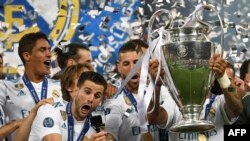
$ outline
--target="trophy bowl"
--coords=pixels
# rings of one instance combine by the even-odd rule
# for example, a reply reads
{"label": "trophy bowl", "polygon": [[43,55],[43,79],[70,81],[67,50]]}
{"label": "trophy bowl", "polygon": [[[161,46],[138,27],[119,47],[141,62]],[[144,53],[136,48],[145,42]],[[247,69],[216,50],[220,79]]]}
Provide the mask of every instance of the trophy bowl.
{"label": "trophy bowl", "polygon": [[[206,97],[209,93],[215,76],[209,68],[209,59],[213,56],[215,52],[219,51],[222,56],[223,52],[223,47],[224,39],[223,24],[219,14],[213,5],[207,4],[199,4],[187,19],[181,27],[174,27],[174,19],[170,11],[166,9],[159,9],[152,15],[149,21],[148,36],[148,40],[152,57],[156,53],[158,57],[160,52],[160,61],[165,72],[165,76],[161,78],[162,81],[168,88],[172,97],[178,106],[183,118],[172,126],[170,128],[170,132],[203,132],[215,128],[214,124],[205,117],[201,117],[201,113]],[[207,10],[215,12],[220,22],[221,34],[220,33],[221,40],[220,44],[218,44],[211,42],[208,35],[214,28],[208,23],[201,19],[203,10]],[[162,27],[159,25],[165,25]]]}
{"label": "trophy bowl", "polygon": [[178,94],[177,98],[174,100],[179,103],[179,108],[183,116],[183,119],[175,124],[170,128],[170,131],[175,132],[200,132],[209,130],[215,127],[211,121],[201,119],[200,113],[201,113],[206,96],[210,89],[210,83],[212,75],[209,69],[209,60],[215,52],[215,47],[212,42],[204,40],[202,36],[203,29],[199,27],[184,27],[180,28],[175,28],[170,30],[170,35],[171,41],[162,46],[163,55],[167,65],[169,72],[169,76],[173,82]]}

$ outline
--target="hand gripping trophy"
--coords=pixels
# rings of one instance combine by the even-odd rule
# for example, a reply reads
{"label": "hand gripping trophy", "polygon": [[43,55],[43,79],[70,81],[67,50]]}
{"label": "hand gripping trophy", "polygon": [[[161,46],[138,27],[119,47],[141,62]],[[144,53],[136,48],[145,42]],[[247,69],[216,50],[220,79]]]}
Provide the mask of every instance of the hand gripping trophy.
{"label": "hand gripping trophy", "polygon": [[[182,27],[172,27],[173,19],[170,12],[164,9],[160,9],[153,14],[149,22],[148,37],[149,46],[158,46],[160,49],[162,66],[165,71],[165,77],[161,78],[165,85],[167,85],[173,98],[177,104],[183,116],[183,119],[175,124],[170,129],[171,132],[201,132],[209,130],[215,127],[211,121],[206,120],[201,117],[201,112],[207,94],[208,94],[214,79],[214,74],[209,69],[208,61],[217,50],[220,49],[220,54],[223,55],[223,26],[222,21],[218,13],[212,5],[206,5],[202,4],[197,6],[195,11],[187,18],[187,20]],[[209,40],[207,35],[212,31],[211,25],[200,19],[202,10],[204,9],[216,13],[220,23],[221,29],[221,42],[220,44],[221,48],[219,48],[219,44],[214,43]],[[165,27],[157,30],[152,30],[155,20],[159,20],[159,17],[164,15],[168,15],[169,19]]]}

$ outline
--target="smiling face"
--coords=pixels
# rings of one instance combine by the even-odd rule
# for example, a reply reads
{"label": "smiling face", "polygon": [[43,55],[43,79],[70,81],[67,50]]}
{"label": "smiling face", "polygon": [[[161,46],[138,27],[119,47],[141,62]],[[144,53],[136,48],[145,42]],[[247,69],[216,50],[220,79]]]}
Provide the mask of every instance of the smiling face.
{"label": "smiling face", "polygon": [[42,38],[36,41],[34,46],[31,52],[32,53],[26,52],[23,53],[23,54],[25,61],[25,69],[30,69],[34,71],[29,71],[37,75],[42,76],[50,74],[50,69],[51,57],[50,46],[48,41]]}
{"label": "smiling face", "polygon": [[73,107],[72,106],[73,110],[74,117],[78,120],[82,120],[86,118],[92,111],[96,109],[97,106],[101,103],[105,89],[103,85],[97,84],[92,81],[88,80],[86,80],[78,90],[77,93],[78,93],[73,102],[74,102]]}

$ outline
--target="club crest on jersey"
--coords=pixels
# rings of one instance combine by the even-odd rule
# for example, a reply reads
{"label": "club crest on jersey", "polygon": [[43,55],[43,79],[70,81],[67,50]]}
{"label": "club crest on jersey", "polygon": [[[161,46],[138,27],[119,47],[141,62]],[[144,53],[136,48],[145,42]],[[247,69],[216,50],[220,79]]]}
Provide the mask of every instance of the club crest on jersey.
{"label": "club crest on jersey", "polygon": [[21,83],[13,85],[16,87],[14,88],[21,89],[25,86]]}
{"label": "club crest on jersey", "polygon": [[129,98],[125,95],[123,96],[126,104],[130,106],[132,105],[131,100],[130,102]]}
{"label": "club crest on jersey", "polygon": [[17,96],[25,96],[26,94],[21,90],[18,94]]}
{"label": "club crest on jersey", "polygon": [[54,126],[54,120],[50,117],[46,117],[43,122],[43,126],[46,127],[50,128]]}
{"label": "club crest on jersey", "polygon": [[52,91],[52,97],[55,98],[59,98],[60,96],[60,92],[59,94],[58,90],[54,89]]}
{"label": "club crest on jersey", "polygon": [[61,115],[64,121],[65,121],[67,116],[65,111],[60,110]]}

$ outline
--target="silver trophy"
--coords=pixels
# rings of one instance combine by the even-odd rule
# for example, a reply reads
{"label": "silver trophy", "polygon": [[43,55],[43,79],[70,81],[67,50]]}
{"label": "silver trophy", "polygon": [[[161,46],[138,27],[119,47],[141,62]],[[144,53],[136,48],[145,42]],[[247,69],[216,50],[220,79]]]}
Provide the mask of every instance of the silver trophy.
{"label": "silver trophy", "polygon": [[[215,52],[216,48],[215,43],[211,42],[206,35],[212,30],[211,26],[205,22],[200,19],[196,13],[192,16],[194,17],[196,22],[196,26],[186,26],[173,28],[171,27],[173,20],[171,15],[168,10],[163,9],[155,12],[151,18],[149,24],[149,32],[152,33],[149,38],[153,38],[155,34],[151,28],[155,19],[159,19],[158,17],[165,13],[169,14],[169,21],[166,25],[165,30],[165,35],[161,37],[164,38],[165,42],[161,47],[162,51],[162,55],[164,59],[162,59],[162,64],[166,73],[165,78],[162,78],[163,82],[167,85],[170,91],[171,95],[179,107],[179,109],[183,115],[183,119],[175,124],[170,128],[170,131],[175,132],[201,132],[213,129],[215,126],[211,121],[203,119],[201,116],[201,113],[205,99],[210,89],[214,79],[214,75],[209,69],[209,60]],[[213,6],[209,5],[202,5],[202,8],[215,11],[216,12],[220,22],[222,31],[221,32],[221,46],[223,46],[223,25],[221,19],[219,15],[216,11]],[[152,39],[148,42],[153,42]]]}

